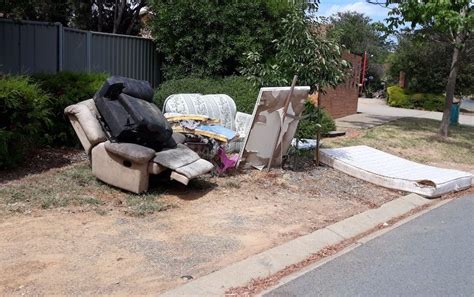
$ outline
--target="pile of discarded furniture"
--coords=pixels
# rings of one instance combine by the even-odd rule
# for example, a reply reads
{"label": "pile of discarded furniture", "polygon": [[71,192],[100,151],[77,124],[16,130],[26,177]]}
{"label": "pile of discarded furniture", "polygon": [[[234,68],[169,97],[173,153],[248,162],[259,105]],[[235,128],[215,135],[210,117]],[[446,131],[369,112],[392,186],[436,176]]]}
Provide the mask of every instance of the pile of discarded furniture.
{"label": "pile of discarded furniture", "polygon": [[[162,112],[153,102],[153,90],[148,82],[116,76],[108,78],[92,99],[66,107],[65,112],[90,159],[93,173],[96,177],[106,183],[131,192],[140,193],[148,189],[150,176],[168,172],[171,179],[187,185],[190,180],[213,170],[214,164],[209,161],[218,158],[217,172],[222,172],[231,167],[241,166],[245,168],[268,168],[281,165],[283,156],[289,149],[309,92],[310,87],[281,87],[261,89],[252,115],[238,112],[232,98],[223,94],[204,95],[200,94],[175,94],[166,99]],[[230,156],[227,153],[239,153]]]}
{"label": "pile of discarded furniture", "polygon": [[174,131],[186,135],[186,144],[202,154],[210,156],[214,155],[217,151],[219,147],[224,146],[227,152],[239,152],[249,122],[250,123],[251,115],[239,112],[237,112],[235,103],[233,99],[227,95],[223,94],[201,95],[203,94],[177,94],[170,96],[165,100],[163,110],[167,119],[172,125]]}

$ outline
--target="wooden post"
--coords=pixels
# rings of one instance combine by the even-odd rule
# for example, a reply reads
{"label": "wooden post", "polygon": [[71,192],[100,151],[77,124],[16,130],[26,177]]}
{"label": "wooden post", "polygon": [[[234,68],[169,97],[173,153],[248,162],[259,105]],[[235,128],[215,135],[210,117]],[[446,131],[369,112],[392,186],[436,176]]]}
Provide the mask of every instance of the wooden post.
{"label": "wooden post", "polygon": [[364,90],[365,90],[365,80],[367,64],[367,53],[368,52],[364,51],[363,61],[362,68],[361,86],[360,92]]}
{"label": "wooden post", "polygon": [[321,134],[320,129],[321,129],[319,126],[316,135],[316,143],[315,154],[315,158],[316,166],[319,166],[320,164],[320,153],[319,149]]}
{"label": "wooden post", "polygon": [[406,74],[404,71],[400,71],[399,76],[399,87],[403,89],[405,89],[407,87],[407,83]]}

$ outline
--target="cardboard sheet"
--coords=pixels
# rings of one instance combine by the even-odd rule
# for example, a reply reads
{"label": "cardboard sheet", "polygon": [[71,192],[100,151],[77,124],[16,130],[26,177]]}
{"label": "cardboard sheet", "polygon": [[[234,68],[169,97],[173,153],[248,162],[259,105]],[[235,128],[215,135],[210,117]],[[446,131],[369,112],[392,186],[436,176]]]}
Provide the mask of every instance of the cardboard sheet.
{"label": "cardboard sheet", "polygon": [[[269,159],[273,156],[272,166],[280,166],[282,162],[281,153],[286,154],[290,146],[298,125],[299,119],[304,108],[304,104],[311,87],[303,86],[296,86],[292,94],[283,126],[279,129],[283,115],[285,101],[290,93],[291,87],[281,87],[261,88],[253,114],[249,132],[245,133],[246,137],[243,147],[240,152],[240,165],[246,168],[252,167],[262,169],[268,165]],[[273,149],[276,142],[276,150]]]}

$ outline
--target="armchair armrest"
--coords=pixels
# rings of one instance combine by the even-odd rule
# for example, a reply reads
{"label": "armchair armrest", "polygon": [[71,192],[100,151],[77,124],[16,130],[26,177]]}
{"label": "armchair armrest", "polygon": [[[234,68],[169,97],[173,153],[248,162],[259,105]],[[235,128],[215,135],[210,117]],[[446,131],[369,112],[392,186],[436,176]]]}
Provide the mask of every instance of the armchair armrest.
{"label": "armchair armrest", "polygon": [[110,153],[117,155],[125,159],[127,159],[136,163],[141,164],[148,162],[155,156],[155,152],[153,149],[142,146],[137,144],[129,143],[117,143],[105,142],[104,146],[106,150]]}

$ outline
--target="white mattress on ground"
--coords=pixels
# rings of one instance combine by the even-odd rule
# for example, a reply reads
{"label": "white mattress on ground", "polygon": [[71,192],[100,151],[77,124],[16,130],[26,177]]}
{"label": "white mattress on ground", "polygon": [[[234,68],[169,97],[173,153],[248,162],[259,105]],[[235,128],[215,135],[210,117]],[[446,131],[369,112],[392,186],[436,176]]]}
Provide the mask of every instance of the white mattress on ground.
{"label": "white mattress on ground", "polygon": [[439,168],[421,164],[401,158],[367,146],[354,146],[350,147],[331,149],[321,149],[321,162],[327,165],[357,178],[385,187],[398,190],[415,193],[428,197],[436,197],[450,192],[462,190],[470,187],[474,181],[471,173],[456,170]]}

